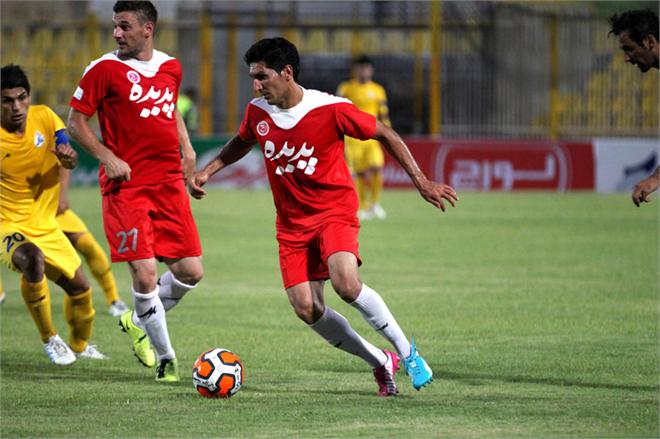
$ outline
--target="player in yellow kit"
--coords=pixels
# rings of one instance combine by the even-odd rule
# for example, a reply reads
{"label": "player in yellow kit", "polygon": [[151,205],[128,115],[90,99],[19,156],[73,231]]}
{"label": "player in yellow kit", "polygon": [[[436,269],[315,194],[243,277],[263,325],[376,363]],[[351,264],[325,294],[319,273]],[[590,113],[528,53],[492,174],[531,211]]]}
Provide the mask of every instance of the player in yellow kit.
{"label": "player in yellow kit", "polygon": [[70,207],[68,196],[68,190],[71,171],[63,168],[60,173],[60,194],[56,219],[60,227],[77,251],[84,257],[91,272],[103,290],[110,315],[117,317],[128,311],[128,307],[120,297],[117,291],[116,282],[107,257],[99,244],[88,230],[86,225],[82,220]]}
{"label": "player in yellow kit", "polygon": [[[89,344],[95,312],[92,303],[91,288],[81,268],[80,258],[60,228],[55,218],[60,191],[59,176],[60,167],[73,168],[77,162],[77,154],[68,143],[62,121],[52,110],[42,105],[30,106],[30,85],[27,77],[20,67],[13,65],[2,66],[1,74],[0,185],[0,261],[11,269],[21,273],[21,293],[41,335],[45,350],[51,361],[58,365],[69,365],[79,357],[98,359],[107,358],[93,345]],[[69,327],[69,345],[61,339],[52,323],[49,286],[46,277],[65,289],[64,311]]]}
{"label": "player in yellow kit", "polygon": [[[360,203],[358,217],[362,220],[374,218],[385,219],[386,213],[379,203],[383,187],[383,174],[384,156],[380,143],[375,140],[362,141],[348,137],[345,138],[347,163],[353,175]],[[366,56],[360,56],[353,61],[352,70],[352,79],[341,83],[337,90],[337,95],[347,98],[353,102],[359,109],[374,116],[383,123],[391,127],[385,89],[379,84],[372,80],[374,72],[373,64],[370,58]]]}

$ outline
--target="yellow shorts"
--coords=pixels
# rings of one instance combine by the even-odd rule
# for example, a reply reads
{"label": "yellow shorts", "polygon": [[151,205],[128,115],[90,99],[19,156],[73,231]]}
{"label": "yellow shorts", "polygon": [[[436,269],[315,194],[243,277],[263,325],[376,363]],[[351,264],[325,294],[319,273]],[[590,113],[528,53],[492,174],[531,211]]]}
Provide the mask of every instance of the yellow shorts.
{"label": "yellow shorts", "polygon": [[346,136],[345,141],[345,154],[347,163],[349,168],[352,173],[360,173],[374,167],[379,168],[383,167],[384,163],[384,155],[380,143],[375,140],[360,141]]}
{"label": "yellow shorts", "polygon": [[51,280],[55,281],[62,275],[72,280],[76,271],[81,264],[79,256],[61,229],[57,229],[45,232],[36,230],[25,225],[7,222],[1,222],[0,227],[0,261],[13,271],[20,271],[13,263],[12,258],[16,249],[29,242],[37,246],[44,254],[46,266],[46,276]]}
{"label": "yellow shorts", "polygon": [[74,212],[69,208],[62,213],[56,216],[56,220],[60,226],[63,232],[68,233],[83,233],[88,231],[87,227],[81,218]]}

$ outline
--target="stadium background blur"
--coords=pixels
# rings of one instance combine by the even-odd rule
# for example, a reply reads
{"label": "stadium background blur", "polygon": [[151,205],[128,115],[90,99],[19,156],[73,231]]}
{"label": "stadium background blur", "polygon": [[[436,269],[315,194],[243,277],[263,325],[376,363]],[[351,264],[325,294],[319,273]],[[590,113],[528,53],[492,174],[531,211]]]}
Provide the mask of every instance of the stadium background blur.
{"label": "stadium background blur", "polygon": [[[591,136],[658,136],[658,73],[642,75],[634,68],[626,67],[615,38],[609,37],[607,18],[613,13],[637,7],[659,8],[657,2],[470,2],[363,1],[359,2],[253,1],[155,1],[161,16],[156,36],[156,47],[180,59],[183,66],[183,88],[192,86],[200,90],[200,134],[209,135],[236,131],[246,102],[253,96],[241,56],[253,41],[266,36],[283,35],[298,45],[302,56],[301,84],[333,93],[339,82],[348,76],[351,56],[364,53],[374,57],[377,79],[388,91],[394,128],[404,134],[437,134],[462,137],[571,138]],[[2,1],[2,64],[13,62],[23,65],[33,82],[33,102],[47,104],[66,117],[70,97],[87,63],[115,47],[111,34],[112,0],[90,1]]]}
{"label": "stadium background blur", "polygon": [[[194,141],[200,161],[238,128],[245,105],[254,96],[241,56],[256,39],[282,34],[298,46],[302,57],[300,84],[334,94],[338,83],[348,78],[351,58],[367,53],[375,62],[375,79],[387,89],[393,127],[407,139],[415,155],[430,148],[424,141],[434,140],[434,152],[420,164],[433,178],[443,179],[461,189],[525,189],[625,191],[656,166],[659,119],[658,69],[641,74],[636,67],[626,66],[615,37],[608,37],[608,16],[633,8],[658,8],[658,2],[628,1],[569,1],[565,2],[477,1],[332,1],[154,1],[160,14],[155,47],[180,59],[183,67],[182,91],[190,87],[198,91],[199,125]],[[115,48],[111,26],[112,0],[1,2],[2,30],[1,61],[23,65],[32,81],[33,103],[47,104],[66,120],[69,100],[88,62]],[[228,176],[229,186],[264,186],[266,180],[256,156],[241,164],[240,177]],[[549,142],[593,142],[587,158],[571,144],[548,160],[545,152],[527,158],[517,155],[518,148],[548,147]],[[447,157],[438,139],[487,139],[479,151]],[[97,164],[83,153],[81,165],[74,174],[73,184],[95,184]],[[388,187],[404,186],[407,179],[392,162],[385,165],[385,182]],[[516,184],[514,172],[522,166],[539,171],[535,178],[547,181]],[[492,156],[484,155],[484,150],[522,140],[531,141]],[[624,144],[616,140],[623,137],[633,141]],[[420,147],[409,139],[423,140]],[[549,183],[550,170],[555,183]]]}

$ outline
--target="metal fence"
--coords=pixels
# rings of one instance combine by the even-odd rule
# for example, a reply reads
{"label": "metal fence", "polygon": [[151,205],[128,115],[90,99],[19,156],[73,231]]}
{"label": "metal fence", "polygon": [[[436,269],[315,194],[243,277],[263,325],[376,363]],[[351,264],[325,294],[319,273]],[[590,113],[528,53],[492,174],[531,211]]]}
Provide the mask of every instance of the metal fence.
{"label": "metal fence", "polygon": [[[351,57],[366,53],[375,60],[375,80],[384,85],[388,93],[393,126],[401,133],[469,137],[570,138],[601,136],[658,136],[658,70],[642,74],[633,66],[625,66],[615,38],[609,37],[607,20],[572,2],[459,2],[369,1],[355,2],[265,1],[233,2],[181,1],[167,7],[173,12],[158,22],[156,47],[181,59],[184,70],[183,86],[198,88],[202,135],[236,131],[245,105],[253,95],[242,55],[253,42],[262,37],[284,35],[298,46],[302,59],[300,82],[305,86],[333,93],[340,82],[348,77]],[[2,2],[1,64],[12,62],[25,66],[33,84],[33,101],[48,104],[62,115],[66,113],[68,101],[87,63],[114,48],[111,26],[112,2]]]}

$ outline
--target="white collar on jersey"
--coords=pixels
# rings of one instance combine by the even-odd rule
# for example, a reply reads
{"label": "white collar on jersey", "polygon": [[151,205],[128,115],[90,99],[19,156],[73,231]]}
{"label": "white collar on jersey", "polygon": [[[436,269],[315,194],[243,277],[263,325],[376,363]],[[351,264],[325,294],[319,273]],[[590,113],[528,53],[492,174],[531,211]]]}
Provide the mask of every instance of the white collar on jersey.
{"label": "white collar on jersey", "polygon": [[100,58],[91,62],[84,72],[83,76],[95,65],[101,61],[112,60],[120,62],[127,65],[141,74],[142,76],[150,78],[157,74],[161,65],[166,62],[174,58],[160,51],[154,49],[152,58],[148,61],[143,61],[132,58],[128,59],[120,59],[117,55],[117,51],[107,53]]}
{"label": "white collar on jersey", "polygon": [[301,101],[293,107],[286,109],[282,109],[276,106],[269,105],[263,97],[253,99],[250,103],[258,107],[267,112],[277,127],[284,129],[291,129],[307,114],[311,111],[320,107],[337,103],[350,103],[351,101],[345,98],[335,96],[317,90],[309,89],[309,90],[299,86],[303,92],[303,97]]}

